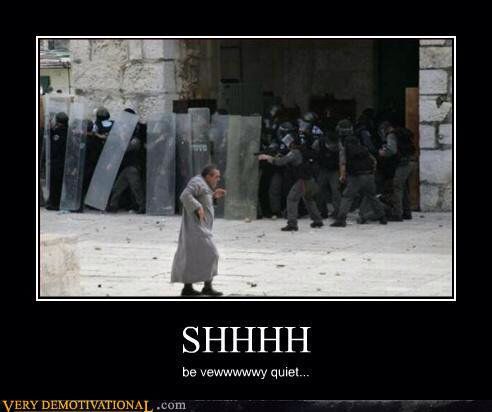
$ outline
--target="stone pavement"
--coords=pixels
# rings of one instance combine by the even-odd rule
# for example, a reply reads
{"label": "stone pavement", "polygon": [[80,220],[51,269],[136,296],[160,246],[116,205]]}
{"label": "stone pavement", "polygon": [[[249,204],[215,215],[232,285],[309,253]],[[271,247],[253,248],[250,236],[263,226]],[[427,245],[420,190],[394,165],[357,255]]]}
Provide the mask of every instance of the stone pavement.
{"label": "stone pavement", "polygon": [[[299,232],[280,232],[285,220],[258,220],[250,222],[215,219],[214,234],[221,258],[219,262],[219,275],[213,284],[227,296],[266,297],[353,297],[450,296],[452,292],[452,215],[448,213],[414,213],[413,221],[391,222],[385,226],[377,224],[356,225],[354,215],[349,216],[347,228],[330,228],[330,220],[325,220],[325,227],[316,230],[309,227],[309,219],[299,220]],[[65,213],[40,209],[40,233],[74,235],[78,237],[77,251],[79,259],[82,292],[84,296],[102,297],[147,296],[179,296],[182,285],[170,283],[171,264],[177,245],[180,223],[180,216],[160,217],[122,213],[104,214],[99,212]]]}

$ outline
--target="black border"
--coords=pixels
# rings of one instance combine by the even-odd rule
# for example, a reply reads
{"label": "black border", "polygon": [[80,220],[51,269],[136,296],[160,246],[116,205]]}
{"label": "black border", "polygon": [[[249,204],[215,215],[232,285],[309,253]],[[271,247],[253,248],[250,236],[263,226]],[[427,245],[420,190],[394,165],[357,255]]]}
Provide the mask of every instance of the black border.
{"label": "black border", "polygon": [[[286,296],[228,297],[211,299],[207,297],[189,298],[184,298],[168,296],[100,296],[72,296],[68,297],[60,296],[40,297],[40,261],[41,257],[40,246],[40,216],[39,195],[36,186],[39,182],[39,167],[36,174],[34,185],[36,194],[36,211],[38,223],[37,228],[37,249],[38,253],[37,266],[37,282],[34,286],[36,302],[49,301],[130,301],[163,301],[184,302],[197,301],[228,302],[235,301],[292,302],[364,301],[437,301],[456,302],[455,291],[455,218],[456,210],[455,203],[455,167],[454,162],[456,146],[455,131],[456,71],[455,56],[455,38],[445,38],[452,41],[453,76],[452,109],[452,170],[452,270],[452,295],[435,297],[427,296],[366,296],[362,297],[352,296],[319,297],[301,296]],[[326,38],[332,40],[392,38],[414,38],[403,35],[398,37],[373,35],[365,37],[357,36]],[[219,39],[223,37],[160,37],[156,36],[155,39],[172,40],[209,40]],[[249,38],[252,40],[271,39],[275,38],[279,40],[304,39],[292,35],[292,37],[280,37],[270,36]],[[102,40],[122,38],[113,36],[103,37],[77,37],[76,40]],[[52,37],[35,34],[32,39],[37,42],[39,52],[41,39],[48,39]],[[140,37],[124,37],[123,40],[151,40],[155,38]],[[39,53],[36,59],[38,69],[34,81],[35,85],[40,77]],[[36,142],[38,145],[39,133],[39,123],[35,125],[37,138]],[[432,38],[419,36],[416,40],[436,39],[437,36]],[[36,89],[36,98],[35,102],[39,100],[39,89]],[[76,39],[73,37],[57,37],[57,39]],[[323,40],[323,37],[313,36],[309,38]],[[40,117],[40,109],[38,105],[38,121]]]}

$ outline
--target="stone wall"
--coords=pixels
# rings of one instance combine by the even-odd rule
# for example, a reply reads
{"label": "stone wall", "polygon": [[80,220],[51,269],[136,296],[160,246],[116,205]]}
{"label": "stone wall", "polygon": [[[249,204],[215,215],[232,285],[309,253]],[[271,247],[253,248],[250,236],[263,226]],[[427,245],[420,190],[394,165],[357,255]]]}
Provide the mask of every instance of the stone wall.
{"label": "stone wall", "polygon": [[218,93],[219,61],[218,53],[219,43],[206,40],[147,39],[143,40],[109,39],[107,40],[71,40],[70,47],[72,58],[72,72],[73,94],[86,98],[91,109],[104,105],[112,114],[129,106],[138,112],[144,121],[153,113],[160,111],[171,112],[173,107],[173,100],[183,99],[216,98]]}
{"label": "stone wall", "polygon": [[152,113],[159,111],[172,111],[172,101],[178,99],[178,81],[176,73],[177,61],[179,57],[179,40],[132,40],[110,39],[108,40],[71,40],[70,47],[72,58],[72,72],[73,94],[86,98],[92,108],[104,105],[112,114],[129,106],[137,111],[144,120]]}
{"label": "stone wall", "polygon": [[453,49],[452,40],[447,39],[440,40],[434,39],[432,40],[420,40],[420,72],[419,81],[420,105],[420,204],[423,211],[452,211],[452,206],[453,122],[453,92],[452,87],[453,77]]}
{"label": "stone wall", "polygon": [[71,236],[52,234],[42,234],[40,241],[40,296],[44,297],[57,296],[77,296],[82,294],[82,290],[80,284],[79,263],[77,251],[77,236]]}
{"label": "stone wall", "polygon": [[322,96],[326,93],[331,93],[338,99],[356,99],[358,115],[365,107],[375,107],[376,81],[376,72],[374,39],[329,39],[307,40],[303,39],[255,40],[250,39],[235,42],[241,44],[243,67],[243,78],[245,82],[257,82],[262,84],[263,91],[271,91],[277,96],[281,97],[285,105],[290,107],[297,103],[303,112],[308,110],[309,96],[314,95]]}

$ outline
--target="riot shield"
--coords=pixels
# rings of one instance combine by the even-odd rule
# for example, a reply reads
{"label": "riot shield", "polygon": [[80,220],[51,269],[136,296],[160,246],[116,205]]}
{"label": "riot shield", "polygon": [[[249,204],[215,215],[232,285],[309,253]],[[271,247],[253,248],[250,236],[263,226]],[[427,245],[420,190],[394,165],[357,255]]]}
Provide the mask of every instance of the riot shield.
{"label": "riot shield", "polygon": [[[192,159],[191,152],[191,122],[189,114],[176,114],[176,192],[176,196],[179,197],[186,186],[189,180],[193,175]],[[178,210],[181,211],[182,204],[178,201]]]}
{"label": "riot shield", "polygon": [[84,174],[84,170],[86,147],[86,142],[88,119],[88,112],[86,106],[82,103],[73,103],[70,109],[69,124],[67,138],[63,183],[60,204],[60,210],[76,211],[80,210],[82,203],[82,187]]}
{"label": "riot shield", "polygon": [[[211,160],[218,168],[221,172],[222,176],[218,187],[227,187],[226,175],[227,157],[227,139],[229,123],[229,115],[220,115],[216,114],[213,115],[209,134],[210,148],[210,154]],[[217,205],[215,208],[215,217],[224,217],[224,200],[219,200]]]}
{"label": "riot shield", "polygon": [[225,198],[225,219],[256,219],[257,213],[259,167],[257,157],[253,154],[259,151],[261,134],[261,116],[229,116],[229,127],[227,147],[227,163],[225,176],[227,181],[227,194]]}
{"label": "riot shield", "polygon": [[122,111],[116,118],[112,128],[108,136],[97,164],[88,189],[85,200],[85,204],[94,208],[101,210],[105,210],[122,160],[138,121],[138,116],[134,114]]}
{"label": "riot shield", "polygon": [[51,130],[57,113],[62,112],[69,114],[72,97],[68,96],[46,95],[44,97],[44,106],[45,110],[43,141],[40,170],[40,178],[42,187],[42,191],[44,199],[47,202],[49,198],[50,185],[51,163],[50,157],[51,149],[50,141]]}
{"label": "riot shield", "polygon": [[208,148],[209,140],[210,116],[210,110],[207,108],[189,108],[188,112],[190,116],[191,123],[192,161],[192,175],[194,176],[201,173],[202,169],[210,162],[209,146]]}
{"label": "riot shield", "polygon": [[146,196],[146,213],[150,215],[174,215],[175,211],[175,191],[176,187],[175,176],[176,124],[175,113],[157,113],[149,118],[147,125],[147,161],[146,184],[147,189]]}

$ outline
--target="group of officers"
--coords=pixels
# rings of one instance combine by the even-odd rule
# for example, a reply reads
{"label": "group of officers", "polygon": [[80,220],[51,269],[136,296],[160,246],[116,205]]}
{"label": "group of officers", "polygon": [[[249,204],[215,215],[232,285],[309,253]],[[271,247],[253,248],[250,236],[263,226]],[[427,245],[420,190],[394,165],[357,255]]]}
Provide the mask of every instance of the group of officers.
{"label": "group of officers", "polygon": [[[124,155],[116,177],[106,211],[111,212],[116,212],[121,208],[140,214],[145,214],[145,194],[144,190],[146,155],[145,145],[146,141],[146,124],[138,122]],[[49,152],[49,168],[48,195],[46,199],[40,196],[47,210],[59,210],[60,206],[65,168],[65,164],[69,119],[66,113],[60,112],[54,116],[49,125],[42,124],[40,133],[42,137],[45,127],[49,128],[48,138],[50,139]],[[84,208],[84,199],[86,195],[98,161],[107,138],[114,123],[107,108],[101,107],[94,111],[95,119],[87,123],[86,143],[82,182],[82,198],[80,208],[73,212],[82,212]],[[46,156],[45,150],[47,146],[40,146],[41,159]],[[135,115],[134,109],[128,108],[124,110]],[[46,162],[42,161],[42,165],[46,166]]]}
{"label": "group of officers", "polygon": [[[313,112],[308,112],[298,119],[289,119],[282,105],[274,105],[268,114],[264,116],[260,152],[256,154],[260,162],[259,205],[260,217],[287,217],[287,224],[282,231],[298,231],[298,215],[307,212],[312,220],[311,227],[318,228],[323,226],[323,219],[334,218],[330,226],[345,227],[348,212],[359,209],[358,223],[397,221],[411,219],[408,180],[416,165],[416,153],[410,130],[397,125],[390,117],[377,121],[373,109],[365,109],[355,124],[348,119],[335,120],[328,108],[321,117]],[[115,212],[122,208],[141,214],[145,213],[146,149],[146,124],[138,122],[117,174],[106,211]],[[56,114],[49,127],[50,151],[50,165],[49,194],[44,206],[50,210],[59,210],[62,191],[69,120],[65,112]],[[107,108],[101,107],[94,112],[95,119],[87,124],[86,149],[82,188],[80,211],[84,208],[84,199],[106,140],[114,123]],[[328,214],[328,203],[332,204],[332,214]],[[127,112],[135,114],[132,109],[126,108]]]}
{"label": "group of officers", "polygon": [[[298,231],[297,221],[303,205],[312,220],[311,227],[318,228],[323,226],[323,219],[333,217],[332,227],[345,227],[348,213],[359,208],[358,224],[363,224],[373,220],[385,225],[389,221],[401,221],[412,218],[409,195],[409,178],[416,165],[416,151],[411,131],[401,126],[390,116],[377,118],[373,109],[365,109],[355,124],[348,119],[335,120],[328,108],[320,118],[315,112],[308,112],[298,119],[289,119],[281,105],[275,105],[263,120],[263,128],[261,150],[258,154],[261,172],[259,202],[263,217],[287,217],[287,224],[281,231]],[[332,204],[332,213],[328,215],[328,203]]]}

